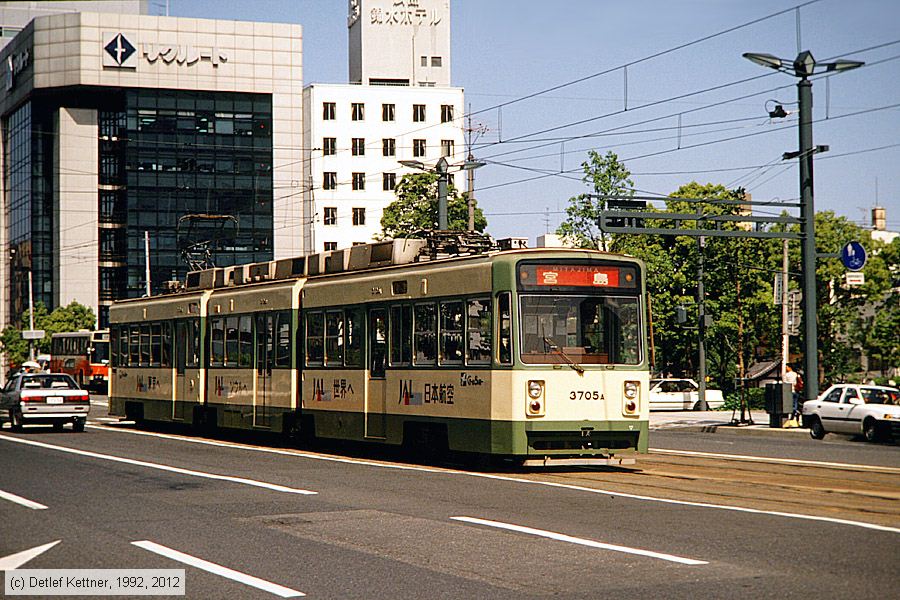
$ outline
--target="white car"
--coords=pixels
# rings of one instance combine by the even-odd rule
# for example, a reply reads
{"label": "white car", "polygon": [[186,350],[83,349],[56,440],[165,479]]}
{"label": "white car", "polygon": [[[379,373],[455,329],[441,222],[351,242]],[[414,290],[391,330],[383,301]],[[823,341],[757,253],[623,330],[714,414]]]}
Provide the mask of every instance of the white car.
{"label": "white car", "polygon": [[[682,378],[678,379],[654,379],[650,380],[649,403],[650,410],[691,410],[696,409],[699,402],[699,386],[693,379]],[[720,408],[725,404],[721,390],[715,390],[707,389],[705,396],[708,408],[712,410]]]}
{"label": "white car", "polygon": [[810,430],[811,436],[815,439],[822,439],[828,432],[862,435],[870,442],[878,441],[886,437],[890,433],[896,438],[900,432],[900,390],[891,387],[871,385],[838,384],[830,387],[816,399],[805,402],[802,408],[803,422]]}

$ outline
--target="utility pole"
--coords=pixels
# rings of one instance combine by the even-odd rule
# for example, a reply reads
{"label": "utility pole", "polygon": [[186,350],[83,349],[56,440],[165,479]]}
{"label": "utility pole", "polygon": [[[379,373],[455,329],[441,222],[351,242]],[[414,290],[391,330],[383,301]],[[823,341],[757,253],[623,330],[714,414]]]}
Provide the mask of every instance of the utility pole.
{"label": "utility pole", "polygon": [[448,176],[449,165],[446,158],[442,157],[436,162],[435,171],[438,176],[438,230],[445,231],[449,229],[448,220],[448,184],[449,174]]}
{"label": "utility pole", "polygon": [[788,319],[789,310],[788,293],[788,287],[789,283],[788,274],[788,239],[782,240],[783,249],[781,281],[782,280],[781,290],[782,320],[782,363],[781,368],[783,382],[789,360],[789,342]]}
{"label": "utility pole", "polygon": [[145,248],[145,265],[146,297],[151,297],[150,266],[149,236],[149,231],[145,230],[144,242]]}
{"label": "utility pole", "polygon": [[[30,331],[34,333],[34,315],[33,292],[33,273],[30,269],[28,273],[29,281],[29,309]],[[35,359],[34,344],[34,339],[29,339],[29,357],[33,362]]]}
{"label": "utility pole", "polygon": [[708,408],[706,401],[706,355],[705,342],[706,326],[705,303],[704,274],[705,236],[698,236],[699,257],[697,290],[699,319],[698,328],[698,351],[699,357],[698,376],[699,380],[698,401],[698,410],[705,412]]}
{"label": "utility pole", "polygon": [[799,158],[800,192],[800,216],[802,236],[801,241],[804,338],[804,400],[815,399],[818,395],[818,373],[816,273],[815,220],[813,185],[813,155],[828,150],[827,146],[813,147],[812,122],[812,83],[808,78],[816,73],[845,71],[864,66],[862,62],[839,59],[829,63],[817,63],[810,51],[802,51],[792,62],[769,54],[755,53],[744,53],[743,56],[754,63],[798,77],[799,131],[799,151],[784,153],[783,160]]}

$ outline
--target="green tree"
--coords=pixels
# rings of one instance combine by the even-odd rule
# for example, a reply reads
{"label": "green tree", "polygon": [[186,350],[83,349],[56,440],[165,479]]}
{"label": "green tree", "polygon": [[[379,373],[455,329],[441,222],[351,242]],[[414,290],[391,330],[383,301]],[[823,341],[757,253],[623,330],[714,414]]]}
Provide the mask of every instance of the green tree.
{"label": "green tree", "polygon": [[[35,305],[34,316],[34,328],[45,331],[45,337],[35,342],[35,352],[40,353],[48,353],[50,349],[50,340],[53,333],[76,331],[82,329],[93,329],[96,323],[96,318],[92,309],[73,301],[68,306],[60,307],[49,313],[43,303],[39,302]],[[0,344],[9,364],[20,364],[29,357],[29,343],[22,338],[22,330],[30,326],[30,311],[26,311],[20,316],[19,325],[9,325],[0,332]]]}
{"label": "green tree", "polygon": [[597,151],[591,150],[587,161],[582,163],[584,174],[582,179],[592,190],[591,194],[580,194],[569,199],[569,205],[566,209],[567,216],[556,232],[565,242],[580,248],[607,250],[607,237],[598,227],[600,212],[606,207],[607,202],[591,195],[607,196],[611,195],[632,197],[634,193],[630,172],[612,151],[608,151],[603,157]]}
{"label": "green tree", "polygon": [[[438,228],[438,177],[436,173],[426,172],[404,175],[396,185],[395,192],[397,199],[385,208],[381,220],[381,239],[411,237],[424,230],[432,230]],[[452,184],[448,186],[448,225],[451,230],[466,230],[468,226],[468,216],[467,193],[461,194]],[[487,225],[487,221],[476,201],[475,212],[475,231],[483,232]]]}

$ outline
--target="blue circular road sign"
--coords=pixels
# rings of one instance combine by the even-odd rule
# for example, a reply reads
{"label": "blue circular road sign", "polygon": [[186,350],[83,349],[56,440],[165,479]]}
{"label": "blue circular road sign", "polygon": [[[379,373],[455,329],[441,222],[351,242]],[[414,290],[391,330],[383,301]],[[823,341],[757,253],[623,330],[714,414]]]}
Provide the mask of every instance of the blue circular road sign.
{"label": "blue circular road sign", "polygon": [[841,250],[841,261],[848,270],[854,271],[858,271],[862,270],[866,263],[867,257],[866,251],[860,243],[855,241],[851,241],[843,246]]}

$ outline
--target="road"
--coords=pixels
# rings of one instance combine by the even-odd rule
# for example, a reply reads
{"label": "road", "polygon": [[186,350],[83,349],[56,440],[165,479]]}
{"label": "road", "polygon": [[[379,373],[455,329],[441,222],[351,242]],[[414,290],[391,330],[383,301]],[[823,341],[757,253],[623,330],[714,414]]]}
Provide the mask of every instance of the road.
{"label": "road", "polygon": [[[831,597],[893,597],[900,582],[896,561],[900,548],[900,447],[889,445],[868,446],[840,436],[823,445],[802,435],[731,435],[723,433],[653,431],[652,452],[629,469],[562,469],[485,473],[412,463],[390,452],[367,456],[355,449],[334,453],[261,445],[253,438],[190,439],[175,431],[143,430],[95,421],[83,435],[33,427],[20,434],[0,430],[0,448],[7,468],[0,471],[0,490],[48,507],[37,509],[0,497],[0,558],[58,540],[56,545],[31,559],[21,568],[186,568],[188,598],[273,598],[302,593],[312,598],[595,598],[599,596],[781,598],[794,595]],[[227,577],[210,571],[209,562],[232,570]],[[97,406],[92,419],[103,418],[103,407]]]}

